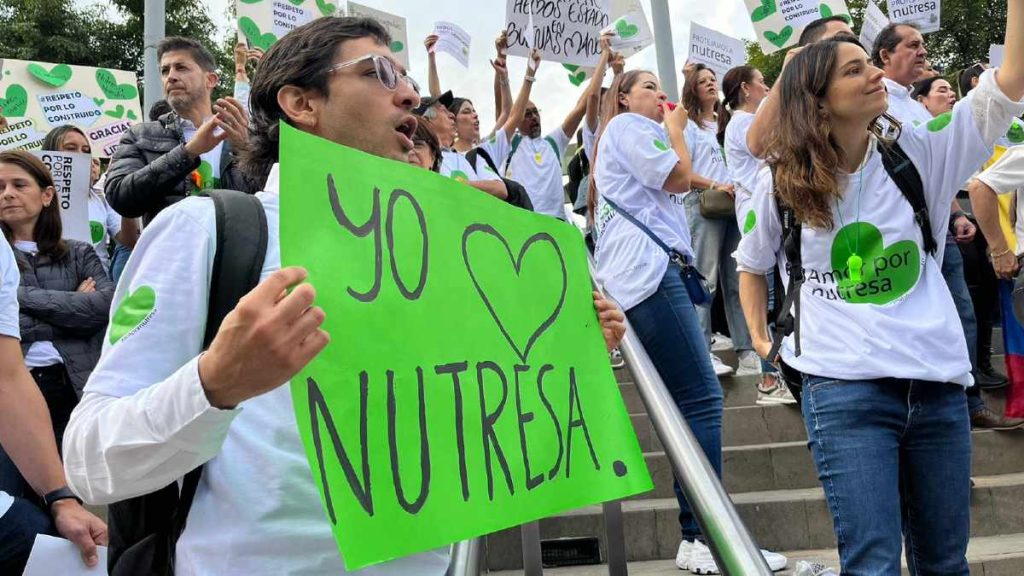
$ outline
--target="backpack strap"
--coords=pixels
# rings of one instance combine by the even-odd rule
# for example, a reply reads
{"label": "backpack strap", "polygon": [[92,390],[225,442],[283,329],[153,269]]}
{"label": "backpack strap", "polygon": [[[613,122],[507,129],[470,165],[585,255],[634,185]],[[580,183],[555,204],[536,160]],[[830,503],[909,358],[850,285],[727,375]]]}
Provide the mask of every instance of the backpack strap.
{"label": "backpack strap", "polygon": [[882,157],[883,165],[888,175],[896,184],[912,208],[915,220],[921,229],[924,250],[935,257],[938,247],[932,229],[922,180],[916,167],[899,144],[895,142],[887,145],[879,142],[878,149]]}
{"label": "backpack strap", "polygon": [[521,143],[523,138],[521,134],[517,134],[512,137],[510,151],[504,163],[504,169],[507,173],[512,159],[517,151],[518,148]]}
{"label": "backpack strap", "polygon": [[543,140],[547,141],[552,148],[554,152],[556,158],[560,165],[561,161],[561,157],[558,145],[553,138],[549,136],[545,136]]}
{"label": "backpack strap", "polygon": [[466,157],[473,167],[479,173],[476,167],[478,157],[482,158],[495,174],[500,174],[497,167],[487,151],[482,147],[476,147],[467,152]]}
{"label": "backpack strap", "polygon": [[[805,279],[802,265],[801,244],[801,226],[795,217],[794,211],[775,194],[775,199],[778,216],[782,227],[782,243],[787,262],[786,267],[788,281],[783,302],[778,309],[773,334],[773,344],[767,358],[776,358],[784,339],[790,333],[794,334],[795,353],[798,357],[801,353],[799,316],[800,312],[800,292]],[[773,175],[774,182],[774,167],[772,167]]]}
{"label": "backpack strap", "polygon": [[[268,237],[268,225],[262,203],[253,195],[231,190],[206,190],[203,195],[212,198],[215,209],[216,233],[216,248],[213,263],[208,312],[203,348],[207,349],[216,335],[224,319],[235,307],[240,299],[258,284],[267,249]],[[202,472],[202,465],[185,475],[178,503],[172,518],[172,544],[176,543],[184,529],[187,518]]]}

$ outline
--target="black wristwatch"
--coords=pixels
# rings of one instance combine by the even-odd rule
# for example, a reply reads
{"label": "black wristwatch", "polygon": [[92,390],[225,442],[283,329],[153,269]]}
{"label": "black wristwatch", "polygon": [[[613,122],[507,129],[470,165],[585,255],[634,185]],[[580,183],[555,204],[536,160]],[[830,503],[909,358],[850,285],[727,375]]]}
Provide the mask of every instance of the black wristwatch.
{"label": "black wristwatch", "polygon": [[61,500],[70,499],[76,500],[80,504],[82,504],[82,500],[73,493],[69,487],[65,486],[50,492],[42,496],[43,502],[48,510],[52,509],[53,504]]}

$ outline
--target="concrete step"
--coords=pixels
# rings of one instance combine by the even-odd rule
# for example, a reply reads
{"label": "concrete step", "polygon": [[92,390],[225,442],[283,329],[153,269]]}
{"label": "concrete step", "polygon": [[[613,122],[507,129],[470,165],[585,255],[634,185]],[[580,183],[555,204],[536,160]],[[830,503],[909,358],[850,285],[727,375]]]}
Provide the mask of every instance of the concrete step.
{"label": "concrete step", "polygon": [[[726,447],[723,451],[723,473],[726,490],[730,493],[803,488],[817,488],[819,484],[812,457],[805,441],[770,444]],[[979,430],[972,433],[973,451],[972,475],[985,476],[1024,472],[1024,430],[1002,432]],[[634,498],[673,498],[671,466],[664,452],[650,452],[645,454],[645,459],[655,484],[655,489]]]}
{"label": "concrete step", "polygon": [[[823,490],[812,488],[735,493],[731,496],[745,524],[761,547],[776,550],[806,550],[831,549],[835,547],[830,514],[826,505]],[[628,560],[634,561],[673,559],[679,543],[678,508],[674,498],[628,500],[622,503]],[[1024,523],[1024,473],[974,477],[976,484],[972,494],[972,536],[982,537],[1016,533]],[[598,537],[604,554],[604,521],[600,506],[591,506],[540,521],[542,538],[577,537]],[[488,536],[488,566],[493,570],[521,569],[521,545],[519,528],[514,528]]]}
{"label": "concrete step", "polygon": [[[806,441],[806,433],[799,409],[794,405],[754,406],[727,408],[723,411],[723,446],[759,445],[780,442]],[[663,450],[647,414],[631,414],[630,417],[642,449],[646,452]]]}
{"label": "concrete step", "polygon": [[[719,380],[722,386],[724,395],[724,407],[755,406],[757,398],[757,385],[760,379],[759,375],[734,376],[722,376]],[[646,413],[646,409],[641,400],[635,384],[630,380],[625,382],[620,382],[619,388],[628,410],[632,414]]]}
{"label": "concrete step", "polygon": [[[970,564],[970,572],[975,576],[1019,576],[1024,573],[1024,532],[1004,535],[972,538],[968,547],[967,557]],[[821,562],[838,570],[838,553],[832,549],[821,550],[802,550],[781,552],[790,559],[789,568],[776,574],[780,576],[791,576],[793,567],[798,561]],[[677,569],[673,560],[631,562],[628,566],[630,576],[678,576],[688,574]],[[607,565],[592,565],[544,570],[544,574],[550,576],[608,576]],[[492,576],[523,576],[523,570],[492,571]],[[909,575],[904,565],[903,574]]]}

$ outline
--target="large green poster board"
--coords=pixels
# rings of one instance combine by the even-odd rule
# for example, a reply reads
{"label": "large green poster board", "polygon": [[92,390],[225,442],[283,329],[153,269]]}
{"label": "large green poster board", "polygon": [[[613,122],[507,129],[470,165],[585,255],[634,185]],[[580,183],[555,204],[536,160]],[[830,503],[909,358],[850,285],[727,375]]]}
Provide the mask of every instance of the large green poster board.
{"label": "large green poster board", "polygon": [[445,545],[568,510],[649,490],[652,484],[609,364],[593,305],[582,237],[572,226],[515,208],[476,190],[414,166],[367,155],[281,125],[281,265],[304,265],[327,317],[324,327],[331,335],[330,345],[292,381],[294,408],[313,474],[347,568],[353,569]]}

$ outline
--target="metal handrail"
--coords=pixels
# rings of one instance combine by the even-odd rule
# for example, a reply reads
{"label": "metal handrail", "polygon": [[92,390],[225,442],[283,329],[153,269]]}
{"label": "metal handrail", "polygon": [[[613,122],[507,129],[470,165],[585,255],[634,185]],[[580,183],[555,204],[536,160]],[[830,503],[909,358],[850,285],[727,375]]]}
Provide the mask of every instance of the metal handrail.
{"label": "metal handrail", "polygon": [[482,571],[483,536],[471,539],[458,542],[452,545],[450,562],[449,567],[447,572],[447,576],[479,576]]}
{"label": "metal handrail", "polygon": [[[707,541],[708,546],[722,573],[727,576],[768,576],[772,574],[758,547],[740,517],[717,475],[668,391],[660,375],[627,319],[625,335],[619,346],[650,419],[667,455],[680,486]],[[588,253],[588,264],[595,289],[604,291],[597,281],[593,256]]]}

